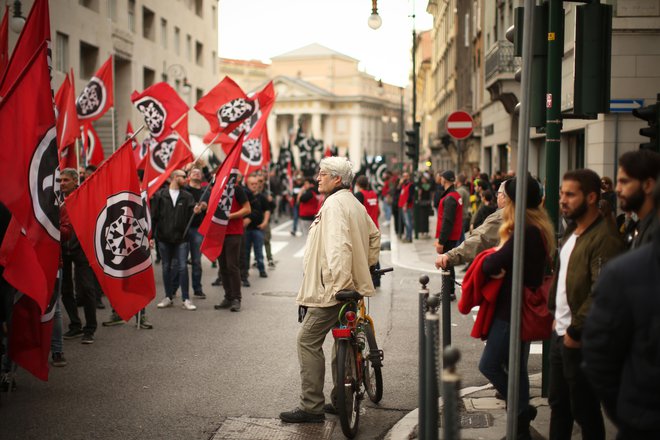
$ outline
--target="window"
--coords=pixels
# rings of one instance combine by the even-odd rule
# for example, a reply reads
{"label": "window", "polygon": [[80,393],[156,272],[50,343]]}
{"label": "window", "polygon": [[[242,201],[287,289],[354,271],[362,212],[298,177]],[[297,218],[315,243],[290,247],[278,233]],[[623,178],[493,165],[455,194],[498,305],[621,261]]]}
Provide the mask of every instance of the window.
{"label": "window", "polygon": [[142,33],[144,38],[155,42],[155,16],[154,12],[143,6],[142,12],[143,16],[142,17]]}
{"label": "window", "polygon": [[195,62],[198,66],[202,66],[202,68],[204,64],[203,59],[203,45],[200,41],[196,41],[195,48]]}
{"label": "window", "polygon": [[99,0],[79,0],[79,4],[82,6],[92,10],[96,12],[99,12]]}
{"label": "window", "polygon": [[81,41],[80,44],[80,75],[81,79],[88,79],[92,77],[96,72],[98,65],[98,59],[99,51],[98,47],[91,45]]}
{"label": "window", "polygon": [[161,43],[163,48],[167,49],[168,45],[167,28],[167,20],[163,18],[161,18]]}
{"label": "window", "polygon": [[68,35],[56,31],[55,54],[55,70],[62,72],[68,72],[69,68],[69,39]]}
{"label": "window", "polygon": [[188,61],[192,61],[192,39],[191,35],[188,34],[186,37],[186,58]]}
{"label": "window", "polygon": [[180,30],[177,26],[174,29],[174,50],[176,55],[180,55]]}
{"label": "window", "polygon": [[155,70],[145,66],[143,69],[143,89],[145,89],[149,87],[155,83],[155,77],[156,75]]}
{"label": "window", "polygon": [[211,56],[211,60],[212,72],[213,74],[217,74],[217,62],[218,64],[217,56],[215,51],[212,51]]}
{"label": "window", "polygon": [[214,5],[212,5],[212,11],[211,15],[212,27],[214,30],[217,29],[217,23],[216,6]]}
{"label": "window", "polygon": [[199,101],[204,95],[204,90],[200,88],[196,88],[196,101]]}
{"label": "window", "polygon": [[195,0],[195,14],[200,17],[203,17],[203,0]]}
{"label": "window", "polygon": [[117,11],[116,0],[107,0],[107,11],[108,19],[109,17],[112,22],[115,22],[117,18]]}
{"label": "window", "polygon": [[135,32],[135,0],[128,0],[128,8],[127,12],[128,16],[128,27],[131,32]]}

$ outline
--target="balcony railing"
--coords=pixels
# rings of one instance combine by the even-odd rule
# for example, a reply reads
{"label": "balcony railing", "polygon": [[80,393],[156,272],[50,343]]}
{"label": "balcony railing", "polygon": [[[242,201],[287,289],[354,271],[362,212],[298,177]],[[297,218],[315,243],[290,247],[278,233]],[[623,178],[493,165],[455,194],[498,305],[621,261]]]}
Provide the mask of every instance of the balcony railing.
{"label": "balcony railing", "polygon": [[487,83],[497,75],[504,73],[514,73],[521,65],[521,58],[514,57],[513,48],[513,44],[507,41],[503,40],[501,41],[497,41],[491,48],[486,55],[485,75]]}

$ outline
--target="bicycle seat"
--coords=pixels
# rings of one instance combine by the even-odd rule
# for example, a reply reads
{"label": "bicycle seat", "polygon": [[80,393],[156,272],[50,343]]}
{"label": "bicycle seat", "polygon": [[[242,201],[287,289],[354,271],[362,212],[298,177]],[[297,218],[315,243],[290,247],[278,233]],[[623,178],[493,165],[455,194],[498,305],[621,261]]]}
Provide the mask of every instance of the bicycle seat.
{"label": "bicycle seat", "polygon": [[347,301],[352,300],[356,301],[361,300],[363,296],[358,292],[353,290],[343,290],[338,292],[335,296],[336,300],[339,301]]}

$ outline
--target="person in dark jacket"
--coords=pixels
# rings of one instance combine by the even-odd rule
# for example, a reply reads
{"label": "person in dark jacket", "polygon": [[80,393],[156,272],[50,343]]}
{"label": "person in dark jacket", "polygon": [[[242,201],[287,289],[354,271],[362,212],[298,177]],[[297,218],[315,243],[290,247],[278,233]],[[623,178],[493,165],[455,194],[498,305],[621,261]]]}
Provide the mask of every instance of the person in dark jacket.
{"label": "person in dark jacket", "polygon": [[178,271],[178,283],[181,288],[184,309],[192,311],[197,309],[189,297],[189,286],[187,260],[189,250],[187,234],[185,230],[191,215],[201,213],[201,207],[195,204],[195,200],[191,194],[183,190],[186,174],[184,170],[178,169],[171,173],[171,181],[167,189],[161,189],[153,198],[151,207],[152,229],[157,234],[162,262],[163,279],[166,297],[158,304],[158,308],[172,307],[173,303],[173,298],[177,288],[175,284],[175,271]]}
{"label": "person in dark jacket", "polygon": [[653,213],[653,200],[652,195],[660,169],[660,153],[645,149],[641,149],[624,153],[619,159],[619,165],[617,178],[616,191],[622,211],[634,212],[639,219],[636,226],[631,247],[633,249],[652,241],[653,235],[658,226],[658,219]]}
{"label": "person in dark jacket", "polygon": [[[440,178],[441,187],[439,189],[442,193],[438,206],[438,211],[437,224],[435,238],[436,238],[435,247],[438,254],[442,254],[449,251],[458,245],[462,232],[462,228],[463,208],[461,195],[456,191],[454,186],[455,176],[454,171],[448,170],[443,172]],[[451,300],[455,300],[454,288],[455,270],[453,266],[449,268],[450,274],[449,288]]]}
{"label": "person in dark jacket", "polygon": [[560,242],[560,248],[555,281],[549,293],[548,307],[555,317],[550,347],[549,390],[548,401],[551,409],[550,430],[549,440],[571,439],[574,422],[580,424],[584,439],[605,439],[605,429],[599,402],[580,367],[582,362],[581,339],[583,327],[593,299],[593,287],[599,275],[603,265],[623,251],[623,242],[599,214],[598,201],[600,197],[600,178],[593,170],[579,169],[564,173],[560,193],[560,208],[563,216],[571,222]]}
{"label": "person in dark jacket", "polygon": [[477,228],[484,222],[486,218],[497,210],[497,205],[494,197],[492,191],[488,190],[484,190],[481,194],[481,205],[475,216],[470,228],[470,232],[471,231]]}
{"label": "person in dark jacket", "polygon": [[[592,307],[585,323],[582,339],[583,345],[584,371],[607,413],[618,428],[618,440],[651,440],[660,439],[660,330],[660,296],[657,291],[660,284],[660,235],[656,234],[651,242],[612,261],[604,267],[596,285]],[[660,185],[656,185],[654,196],[656,209],[653,215],[657,218],[660,214]]]}

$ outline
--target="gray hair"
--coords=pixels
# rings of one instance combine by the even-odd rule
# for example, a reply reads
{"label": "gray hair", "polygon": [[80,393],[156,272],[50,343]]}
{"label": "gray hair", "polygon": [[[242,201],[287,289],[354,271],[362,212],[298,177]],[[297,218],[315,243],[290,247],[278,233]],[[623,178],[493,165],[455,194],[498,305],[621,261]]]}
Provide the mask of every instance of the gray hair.
{"label": "gray hair", "polygon": [[320,170],[327,172],[333,177],[340,177],[342,185],[348,187],[350,186],[354,178],[353,165],[347,158],[335,156],[333,157],[327,157],[321,160],[320,165]]}
{"label": "gray hair", "polygon": [[65,168],[60,171],[60,175],[65,174],[71,177],[75,182],[79,182],[79,174],[77,170],[73,168]]}

